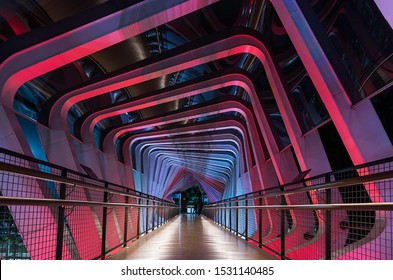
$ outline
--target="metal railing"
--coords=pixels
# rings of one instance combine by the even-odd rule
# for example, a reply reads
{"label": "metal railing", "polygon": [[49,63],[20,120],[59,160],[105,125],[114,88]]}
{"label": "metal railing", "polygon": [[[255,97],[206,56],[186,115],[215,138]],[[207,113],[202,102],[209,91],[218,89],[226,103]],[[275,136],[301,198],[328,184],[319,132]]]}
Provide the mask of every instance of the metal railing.
{"label": "metal railing", "polygon": [[[167,222],[178,214],[178,206],[163,200],[122,186],[91,178],[83,174],[0,148],[0,259],[104,259],[132,241]],[[242,195],[204,206],[204,214],[232,232],[282,259],[393,259],[393,186],[393,158],[390,158],[276,187]]]}
{"label": "metal railing", "polygon": [[374,162],[280,186],[223,200],[204,206],[203,214],[211,219],[216,223],[251,243],[275,255],[281,259],[393,259],[393,158]]}
{"label": "metal railing", "polygon": [[115,184],[93,178],[66,168],[55,165],[0,148],[0,259],[103,259],[135,240],[167,222],[178,214],[178,206],[162,199]]}

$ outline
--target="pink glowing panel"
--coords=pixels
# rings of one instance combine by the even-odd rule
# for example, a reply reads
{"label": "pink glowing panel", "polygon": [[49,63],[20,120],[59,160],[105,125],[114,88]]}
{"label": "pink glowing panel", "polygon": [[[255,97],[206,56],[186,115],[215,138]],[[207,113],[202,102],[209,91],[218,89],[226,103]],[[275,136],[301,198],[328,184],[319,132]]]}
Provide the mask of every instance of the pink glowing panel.
{"label": "pink glowing panel", "polygon": [[28,27],[25,23],[15,11],[11,10],[6,7],[2,6],[1,8],[0,6],[0,16],[4,19],[5,19],[16,35],[19,35],[27,32],[31,30]]}
{"label": "pink glowing panel", "polygon": [[[104,139],[104,147],[107,147],[117,139],[121,134],[134,131],[161,125],[179,122],[181,121],[223,113],[228,112],[237,112],[243,115],[247,121],[247,125],[248,131],[251,135],[255,137],[257,132],[255,124],[253,121],[253,117],[251,113],[248,108],[239,103],[235,101],[226,101],[220,103],[186,111],[179,113],[173,114],[169,119],[167,116],[144,121],[138,123],[132,124],[127,125],[117,129],[112,130]],[[257,150],[254,150],[257,156]]]}
{"label": "pink glowing panel", "polygon": [[[252,82],[245,76],[241,73],[234,72],[232,73],[224,73],[218,77],[214,75],[207,76],[205,81],[190,84],[174,89],[164,89],[159,93],[149,96],[143,96],[135,98],[126,103],[116,105],[115,103],[112,107],[98,111],[90,115],[83,123],[81,127],[82,140],[85,142],[93,142],[92,138],[94,126],[100,121],[106,118],[132,111],[139,110],[176,100],[193,96],[209,91],[217,90],[218,89],[229,86],[240,86],[250,91],[253,94],[252,99],[255,103],[257,99],[254,91],[250,90],[249,84],[253,90]],[[247,81],[247,87],[239,77],[243,76],[245,81]]]}
{"label": "pink glowing panel", "polygon": [[[248,142],[247,135],[248,134],[244,135],[245,131],[237,127],[240,123],[233,121],[225,121],[218,123],[212,128],[210,124],[197,125],[195,130],[192,126],[186,128],[176,129],[165,131],[150,132],[144,133],[140,135],[131,137],[127,139],[123,147],[123,151],[125,160],[127,165],[131,165],[129,150],[132,143],[138,140],[138,139],[145,140],[171,135],[174,136],[188,134],[196,132],[212,132],[225,129],[235,129],[239,131],[245,138],[245,142]],[[251,158],[250,150],[247,147],[247,159]],[[255,188],[260,190],[261,185],[256,183]],[[252,172],[252,166],[249,161],[249,171]],[[258,174],[255,174],[255,178],[257,178]]]}
{"label": "pink glowing panel", "polygon": [[[188,96],[200,93],[207,90],[211,90],[231,85],[236,85],[245,89],[249,94],[253,108],[256,113],[256,119],[264,137],[267,148],[275,166],[277,174],[284,180],[281,174],[283,169],[278,166],[278,158],[280,152],[266,116],[260,104],[253,84],[249,78],[242,73],[235,71],[231,72],[218,75],[219,76],[207,77],[204,81],[179,88],[175,90],[164,90],[153,97],[145,97],[134,99],[129,103],[123,104],[92,114],[84,123],[82,127],[83,138],[87,141],[92,141],[92,129],[94,128],[94,124],[104,117],[111,116],[126,111],[137,109],[153,102],[153,105],[161,104],[161,101],[168,101],[175,98],[171,96]],[[102,113],[102,118],[100,117],[100,113]],[[88,126],[90,131],[86,130]],[[269,176],[265,176],[265,178],[269,178]]]}
{"label": "pink glowing panel", "polygon": [[[231,151],[234,155],[236,159],[239,163],[240,172],[244,174],[244,161],[242,160],[244,157],[243,144],[242,146],[241,140],[232,134],[220,134],[213,136],[204,136],[194,137],[196,136],[182,138],[181,140],[169,139],[156,141],[145,142],[138,144],[135,150],[135,158],[140,157],[141,149],[152,146],[157,146],[161,147],[168,146],[179,146],[188,145],[201,144],[208,145],[210,149],[216,150],[216,146],[221,148],[225,148],[227,151]],[[232,142],[234,146],[222,144]],[[129,154],[124,156],[130,156]]]}
{"label": "pink glowing panel", "polygon": [[[248,141],[248,136],[243,133],[245,133],[244,128],[238,127],[239,123],[232,121],[223,121],[216,124],[216,126],[212,128],[210,124],[206,124],[202,125],[192,126],[185,128],[166,130],[165,131],[149,132],[141,134],[128,138],[125,143],[123,147],[123,152],[125,156],[125,162],[127,165],[131,164],[129,154],[130,156],[130,148],[133,143],[138,140],[143,140],[154,139],[160,137],[172,136],[183,135],[191,134],[201,132],[212,132],[229,129],[234,129],[238,131],[242,134],[244,138],[244,142]],[[248,146],[246,146],[247,158],[251,158],[250,150]]]}
{"label": "pink glowing panel", "polygon": [[30,80],[79,59],[149,30],[216,2],[218,0],[205,0],[197,1],[173,0],[169,1],[153,0],[143,1],[107,16],[84,25],[43,42],[20,51],[7,59],[0,66],[0,87],[2,90],[1,102],[7,107],[12,109],[15,95],[19,87]]}
{"label": "pink glowing panel", "polygon": [[[169,155],[177,154],[181,158],[183,154],[178,152],[179,149],[187,149],[195,151],[187,153],[187,157],[184,157],[185,161],[190,158],[193,159],[198,159],[199,162],[209,160],[209,158],[212,162],[212,164],[226,169],[236,164],[234,162],[242,158],[238,157],[239,153],[233,146],[222,144],[218,142],[209,142],[208,152],[209,157],[199,153],[207,151],[205,147],[197,147],[194,145],[183,145],[177,144],[174,146],[152,144],[147,146],[148,147],[141,152],[139,146],[136,150],[134,156],[136,159],[143,158],[143,163],[146,167],[150,164],[153,167],[156,160],[159,160],[159,156],[168,154]],[[137,164],[135,168],[140,171],[141,162],[137,160],[136,162]],[[216,153],[219,152],[232,152],[232,155],[225,155]],[[214,164],[215,161],[219,162],[219,164]],[[157,181],[160,179],[155,177]],[[160,162],[157,163],[160,165]],[[214,154],[211,156],[209,155]]]}
{"label": "pink glowing panel", "polygon": [[[221,167],[229,171],[229,167],[234,165],[233,161],[237,161],[243,157],[238,157],[238,145],[233,146],[233,145],[222,144],[221,141],[227,141],[233,138],[233,135],[225,135],[216,135],[222,138],[220,140],[214,139],[215,136],[183,138],[181,140],[167,139],[138,143],[133,154],[136,159],[144,158],[141,160],[136,160],[136,170],[141,170],[142,160],[144,166],[156,167],[158,169],[150,169],[143,171],[146,176],[146,172],[150,172],[148,177],[154,181],[159,182],[162,174],[166,174],[166,172],[161,170],[164,160],[166,165],[170,158],[182,158],[176,150],[181,147],[182,149],[189,148],[195,151],[201,150],[205,150],[206,145],[211,152],[227,150],[228,151],[232,151],[232,156],[215,154],[212,158],[193,152],[187,156],[187,158],[198,159],[197,164],[202,161],[206,163],[211,162],[211,165],[217,167]],[[195,143],[203,143],[203,146],[195,146]],[[216,164],[216,160],[222,160]],[[237,166],[236,172],[240,169]],[[169,140],[169,143],[164,142]],[[130,155],[124,155],[128,157]],[[191,143],[188,141],[192,140]]]}
{"label": "pink glowing panel", "polygon": [[[66,128],[65,123],[66,118],[69,108],[77,102],[92,97],[127,86],[143,82],[160,76],[178,71],[202,64],[218,59],[241,53],[249,53],[255,55],[264,64],[269,81],[280,111],[282,115],[289,136],[302,169],[308,169],[300,148],[306,146],[300,129],[290,103],[285,94],[286,90],[282,83],[274,62],[270,56],[268,50],[254,32],[250,34],[239,34],[229,35],[224,39],[217,40],[190,51],[177,54],[177,55],[114,77],[107,78],[95,84],[80,88],[66,94],[55,103],[51,111],[50,118],[51,127],[62,127]],[[279,166],[278,161],[276,161],[281,159],[272,156],[281,183],[291,181],[297,174],[287,172]],[[263,110],[257,101],[255,115],[259,118],[265,118]],[[269,136],[263,130],[269,127],[268,121],[263,124],[259,123],[264,135]],[[270,154],[275,154],[279,157],[279,150],[275,147],[271,145]],[[267,141],[268,137],[264,140],[274,145],[276,141]]]}

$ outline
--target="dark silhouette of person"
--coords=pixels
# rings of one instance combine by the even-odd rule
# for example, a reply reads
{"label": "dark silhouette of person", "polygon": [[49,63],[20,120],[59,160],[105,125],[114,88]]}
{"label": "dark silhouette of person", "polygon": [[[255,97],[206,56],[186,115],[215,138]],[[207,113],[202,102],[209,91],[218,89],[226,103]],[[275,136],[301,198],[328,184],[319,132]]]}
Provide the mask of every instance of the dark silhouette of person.
{"label": "dark silhouette of person", "polygon": [[193,213],[196,214],[198,213],[198,209],[199,205],[198,207],[198,201],[195,201],[194,204]]}
{"label": "dark silhouette of person", "polygon": [[181,213],[186,213],[187,211],[187,203],[186,198],[183,198],[181,202]]}
{"label": "dark silhouette of person", "polygon": [[202,210],[203,204],[201,200],[196,200],[198,201],[194,204],[197,204],[193,207],[195,207],[195,214],[201,215],[200,214],[202,213]]}

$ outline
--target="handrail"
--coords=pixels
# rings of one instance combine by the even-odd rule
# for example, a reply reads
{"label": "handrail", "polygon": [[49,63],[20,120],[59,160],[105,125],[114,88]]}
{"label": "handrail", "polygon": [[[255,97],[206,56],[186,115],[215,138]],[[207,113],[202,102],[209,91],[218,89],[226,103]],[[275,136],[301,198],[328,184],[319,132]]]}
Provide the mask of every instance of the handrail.
{"label": "handrail", "polygon": [[[393,211],[393,202],[382,202],[380,203],[350,203],[328,204],[297,205],[271,205],[237,206],[215,206],[207,205],[204,207],[211,209],[264,209],[287,210],[297,210],[301,209],[312,210],[373,210],[377,211],[380,210]],[[52,199],[46,199],[11,197],[4,197],[0,197],[0,205],[18,205],[41,206],[92,206],[113,207],[158,208],[179,208],[175,205],[149,205],[143,204],[121,203],[108,203],[88,201]],[[167,204],[166,202],[162,202],[160,203]]]}
{"label": "handrail", "polygon": [[243,195],[245,198],[238,198],[234,200],[230,199],[216,202],[211,204],[212,206],[220,204],[224,204],[233,201],[242,201],[258,199],[259,198],[274,197],[299,193],[302,193],[308,191],[315,191],[325,189],[333,189],[348,186],[367,183],[372,182],[376,182],[385,180],[389,179],[393,179],[393,171],[387,171],[385,172],[377,173],[341,180],[326,183],[318,184],[311,186],[303,187],[291,190],[273,192],[261,195],[247,196],[248,194]]}
{"label": "handrail", "polygon": [[[152,208],[178,208],[178,205],[149,205],[143,204],[121,203],[109,203],[89,201],[70,200],[54,199],[45,199],[12,197],[6,197],[2,196],[0,199],[0,205],[8,206],[9,205],[18,205],[41,206],[91,206],[114,207],[119,207]],[[160,202],[163,204],[169,204],[166,202]]]}
{"label": "handrail", "polygon": [[303,205],[265,205],[243,206],[215,206],[207,205],[204,207],[211,209],[264,209],[287,210],[303,210],[301,209],[308,210],[363,210],[380,211],[378,210],[393,211],[393,202],[382,202],[380,203],[351,203],[329,204],[313,204],[307,205],[309,204]]}
{"label": "handrail", "polygon": [[27,168],[10,164],[8,163],[0,162],[0,171],[2,171],[14,174],[22,175],[33,178],[37,179],[41,179],[54,182],[61,183],[74,186],[79,186],[87,189],[99,191],[116,194],[129,197],[138,198],[142,198],[146,200],[153,201],[158,201],[162,202],[171,203],[171,202],[147,195],[148,196],[140,196],[121,191],[116,190],[109,188],[104,187],[74,179],[69,178],[61,176]]}

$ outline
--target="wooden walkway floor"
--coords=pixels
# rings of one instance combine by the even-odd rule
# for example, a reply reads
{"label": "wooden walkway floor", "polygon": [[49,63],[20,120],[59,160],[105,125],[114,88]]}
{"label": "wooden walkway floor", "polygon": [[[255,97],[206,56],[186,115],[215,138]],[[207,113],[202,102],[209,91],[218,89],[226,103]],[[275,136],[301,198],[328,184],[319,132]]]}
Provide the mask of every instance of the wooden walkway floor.
{"label": "wooden walkway floor", "polygon": [[113,260],[142,260],[146,259],[155,260],[212,260],[235,259],[240,260],[251,259],[256,260],[260,259],[265,260],[275,260],[275,257],[248,243],[226,230],[216,225],[205,217],[189,214],[184,214],[177,217],[167,224],[149,233],[133,243],[127,248],[123,249],[109,258]]}

